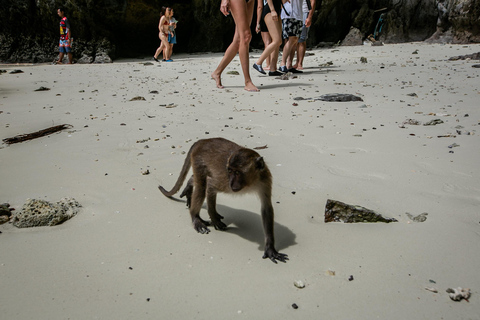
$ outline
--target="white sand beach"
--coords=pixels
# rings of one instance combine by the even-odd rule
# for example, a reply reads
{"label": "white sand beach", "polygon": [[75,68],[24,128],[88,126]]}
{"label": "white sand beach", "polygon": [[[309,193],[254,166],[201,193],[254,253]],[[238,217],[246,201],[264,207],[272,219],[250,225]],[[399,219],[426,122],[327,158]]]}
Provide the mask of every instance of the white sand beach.
{"label": "white sand beach", "polygon": [[[8,203],[18,211],[28,198],[55,201],[71,196],[84,206],[76,217],[58,226],[18,229],[9,222],[0,226],[0,318],[8,319],[280,319],[480,319],[480,69],[471,67],[480,60],[448,61],[450,57],[480,52],[480,44],[462,45],[411,43],[379,46],[336,47],[308,51],[303,72],[294,79],[281,80],[261,75],[251,68],[252,82],[262,90],[257,93],[245,92],[238,56],[225,71],[238,71],[240,75],[223,74],[224,89],[217,89],[210,76],[223,54],[173,55],[174,63],[151,63],[150,59],[123,60],[103,65],[0,65],[7,72],[0,75],[0,139],[4,139],[62,124],[74,126],[69,130],[17,144],[0,144],[0,203]],[[264,239],[258,199],[254,195],[242,197],[218,196],[218,209],[229,229],[204,235],[194,232],[185,200],[174,201],[161,195],[157,186],[173,187],[189,148],[197,139],[223,137],[250,148],[268,146],[260,151],[273,174],[276,250],[289,255],[289,262],[276,264],[263,259]],[[399,221],[395,223],[324,223],[324,211],[327,198],[362,206]],[[313,99],[331,93],[355,94],[364,102],[327,102]],[[445,289],[458,287],[471,288],[470,301],[451,301]],[[404,213],[415,216],[427,212],[427,221],[417,224]],[[302,290],[293,285],[297,279],[306,283]],[[436,125],[422,125],[437,118],[444,122]],[[420,121],[420,125],[403,124],[408,119]],[[251,53],[251,65],[260,53]],[[425,287],[436,288],[438,293],[427,291]],[[205,206],[200,215],[208,218]],[[138,96],[146,100],[129,101]],[[23,73],[9,74],[19,68]],[[51,90],[37,92],[43,86]]]}

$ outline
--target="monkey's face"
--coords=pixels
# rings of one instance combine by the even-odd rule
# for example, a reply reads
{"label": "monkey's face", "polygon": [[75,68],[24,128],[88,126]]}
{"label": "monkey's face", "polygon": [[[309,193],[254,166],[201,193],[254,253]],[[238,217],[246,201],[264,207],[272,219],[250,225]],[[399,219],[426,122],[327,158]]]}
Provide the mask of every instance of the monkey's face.
{"label": "monkey's face", "polygon": [[230,188],[234,192],[238,192],[246,187],[253,186],[258,179],[260,171],[264,168],[265,165],[262,157],[252,150],[248,149],[241,149],[230,157],[227,167],[229,183]]}
{"label": "monkey's face", "polygon": [[233,168],[228,168],[229,185],[232,191],[235,192],[242,190],[245,185],[245,174],[242,172]]}

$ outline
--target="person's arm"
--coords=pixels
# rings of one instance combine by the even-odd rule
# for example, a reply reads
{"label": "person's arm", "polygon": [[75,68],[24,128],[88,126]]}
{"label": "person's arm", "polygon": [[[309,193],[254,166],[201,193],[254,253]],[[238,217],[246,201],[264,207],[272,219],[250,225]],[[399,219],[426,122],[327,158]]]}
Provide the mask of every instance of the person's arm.
{"label": "person's arm", "polygon": [[309,13],[305,22],[305,26],[308,27],[310,27],[312,22],[313,16],[315,9],[315,0],[310,0],[311,6],[311,10],[309,10]]}
{"label": "person's arm", "polygon": [[260,24],[263,8],[263,0],[257,0],[257,15],[256,32],[259,33],[260,31]]}

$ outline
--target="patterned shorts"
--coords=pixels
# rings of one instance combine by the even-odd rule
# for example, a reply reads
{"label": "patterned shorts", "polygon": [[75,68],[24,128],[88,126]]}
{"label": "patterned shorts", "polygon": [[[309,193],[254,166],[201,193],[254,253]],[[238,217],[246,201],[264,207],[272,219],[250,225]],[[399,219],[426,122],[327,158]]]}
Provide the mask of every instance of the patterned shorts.
{"label": "patterned shorts", "polygon": [[62,53],[67,53],[71,52],[71,49],[70,44],[68,40],[60,40],[59,45],[59,52]]}
{"label": "patterned shorts", "polygon": [[287,19],[283,19],[282,22],[282,28],[283,32],[282,33],[283,39],[285,39],[291,37],[299,37],[301,33],[303,25],[303,22],[295,19],[289,19],[291,18]]}

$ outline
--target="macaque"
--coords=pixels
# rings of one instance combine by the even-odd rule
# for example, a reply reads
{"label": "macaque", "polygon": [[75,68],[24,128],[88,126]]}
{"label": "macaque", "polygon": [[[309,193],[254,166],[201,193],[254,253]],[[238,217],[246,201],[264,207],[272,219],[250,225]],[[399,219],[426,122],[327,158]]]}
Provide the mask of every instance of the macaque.
{"label": "macaque", "polygon": [[[208,225],[212,225],[217,230],[226,230],[227,226],[222,221],[223,217],[216,211],[216,198],[218,192],[234,194],[243,194],[251,192],[257,193],[261,201],[261,212],[265,237],[265,249],[263,259],[268,258],[275,263],[279,261],[286,262],[288,255],[277,252],[274,245],[274,212],[271,200],[272,176],[262,157],[254,150],[242,147],[228,140],[221,138],[214,138],[200,140],[193,144],[188,153],[177,181],[172,190],[168,191],[159,185],[160,190],[166,197],[171,197],[179,191],[188,174],[190,167],[192,167],[193,173],[180,197],[186,196],[194,229],[201,234],[210,233]],[[199,214],[206,197],[207,207],[211,222],[203,220]]]}

